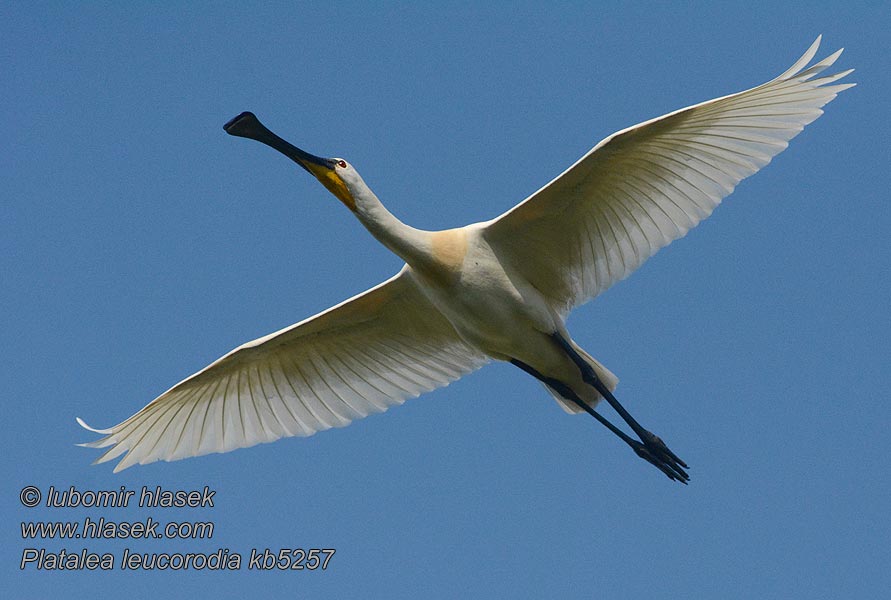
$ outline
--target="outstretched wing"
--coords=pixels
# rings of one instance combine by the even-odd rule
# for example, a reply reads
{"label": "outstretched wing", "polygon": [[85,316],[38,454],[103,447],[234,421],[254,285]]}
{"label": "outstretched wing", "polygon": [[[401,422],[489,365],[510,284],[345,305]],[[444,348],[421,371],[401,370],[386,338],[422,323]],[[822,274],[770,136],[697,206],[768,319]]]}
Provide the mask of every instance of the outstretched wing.
{"label": "outstretched wing", "polygon": [[487,224],[485,237],[495,252],[531,282],[565,314],[574,306],[591,299],[638,268],[648,258],[706,218],[740,181],[765,166],[807,125],[822,114],[821,107],[854,83],[831,85],[852,71],[816,77],[835,62],[842,50],[807,68],[819,46],[820,37],[791,68],[775,79],[755,88],[685,108],[618,132],[604,139],[570,168],[519,205]]}
{"label": "outstretched wing", "polygon": [[290,436],[308,436],[318,431],[341,426],[447,384],[486,363],[486,357],[463,342],[446,320],[423,295],[406,267],[397,276],[307,320],[243,345],[168,390],[127,420],[107,430],[94,430],[78,419],[79,424],[106,437],[82,445],[108,449],[96,462],[106,462],[127,453],[115,468],[116,472],[133,465],[227,451]]}

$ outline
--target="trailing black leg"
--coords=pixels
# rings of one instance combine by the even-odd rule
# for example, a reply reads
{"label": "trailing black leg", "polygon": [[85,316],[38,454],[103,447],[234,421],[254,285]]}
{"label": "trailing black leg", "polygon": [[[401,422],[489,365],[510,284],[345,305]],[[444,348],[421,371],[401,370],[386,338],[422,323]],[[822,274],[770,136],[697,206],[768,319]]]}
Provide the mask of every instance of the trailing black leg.
{"label": "trailing black leg", "polygon": [[512,359],[511,363],[525,371],[544,383],[556,391],[564,398],[574,403],[587,412],[628,444],[636,442],[615,426],[591,407],[582,401],[569,387],[558,380],[545,377],[528,365],[516,359]]}
{"label": "trailing black leg", "polygon": [[686,484],[689,477],[684,471],[662,460],[656,455],[644,444],[631,438],[581,399],[570,387],[558,380],[546,377],[530,366],[516,359],[512,359],[511,363],[525,371],[550,387],[567,400],[573,402],[597,420],[632,448],[638,456],[646,460],[658,468],[671,479]]}
{"label": "trailing black leg", "polygon": [[[569,342],[558,333],[554,333],[553,337],[560,346],[579,368],[584,381],[594,387],[631,428],[643,443],[650,455],[658,460],[667,464],[676,472],[682,481],[686,481],[690,478],[684,469],[689,468],[687,464],[669,449],[660,438],[641,426],[618,401],[598,377],[592,367],[572,346]],[[650,458],[644,457],[651,462]]]}

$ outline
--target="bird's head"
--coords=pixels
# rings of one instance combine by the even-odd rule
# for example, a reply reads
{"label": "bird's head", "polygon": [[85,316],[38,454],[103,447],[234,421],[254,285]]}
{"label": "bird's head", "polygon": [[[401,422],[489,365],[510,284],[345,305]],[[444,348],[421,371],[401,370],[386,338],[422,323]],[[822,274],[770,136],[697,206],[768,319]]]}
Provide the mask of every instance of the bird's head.
{"label": "bird's head", "polygon": [[323,158],[308,153],[294,146],[273,133],[261,123],[252,112],[243,112],[224,125],[224,130],[231,135],[257,140],[277,150],[287,156],[314,176],[335,196],[352,211],[356,212],[356,198],[353,191],[355,184],[361,180],[358,175],[345,160],[338,158]]}

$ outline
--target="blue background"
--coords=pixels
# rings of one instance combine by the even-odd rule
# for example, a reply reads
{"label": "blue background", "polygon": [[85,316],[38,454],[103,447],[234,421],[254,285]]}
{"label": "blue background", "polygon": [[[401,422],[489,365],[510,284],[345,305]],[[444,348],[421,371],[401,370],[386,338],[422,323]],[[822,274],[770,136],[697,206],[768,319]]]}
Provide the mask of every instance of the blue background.
{"label": "blue background", "polygon": [[[891,477],[888,464],[889,246],[889,12],[883,2],[829,8],[813,3],[557,4],[444,5],[437,9],[343,3],[265,5],[195,2],[184,5],[5,3],[0,8],[0,108],[2,112],[0,231],[0,360],[3,388],[2,586],[7,597],[536,597],[869,598],[889,589]],[[242,110],[253,110],[274,130],[312,153],[347,157],[397,216],[420,228],[445,228],[490,218],[525,198],[611,132],[676,108],[757,85],[785,70],[820,32],[825,38],[819,57],[847,45],[837,69],[855,67],[858,87],[844,93],[764,171],[742,183],[712,218],[569,319],[574,337],[622,379],[617,397],[691,465],[691,486],[672,484],[587,416],[568,417],[534,380],[509,365],[495,364],[446,388],[342,429],[226,454],[133,468],[114,476],[109,465],[88,466],[98,453],[73,446],[95,437],[75,424],[76,415],[101,428],[121,421],[165,389],[237,345],[322,310],[390,276],[401,266],[311,177],[265,147],[224,135],[221,124]],[[115,553],[204,552],[225,548],[248,557],[252,548],[337,548],[325,572],[123,572],[43,572],[17,569],[23,547]],[[213,509],[25,509],[17,497],[24,487],[216,489]],[[111,520],[214,521],[211,540],[23,541],[19,525],[24,520],[81,520],[87,516]]]}

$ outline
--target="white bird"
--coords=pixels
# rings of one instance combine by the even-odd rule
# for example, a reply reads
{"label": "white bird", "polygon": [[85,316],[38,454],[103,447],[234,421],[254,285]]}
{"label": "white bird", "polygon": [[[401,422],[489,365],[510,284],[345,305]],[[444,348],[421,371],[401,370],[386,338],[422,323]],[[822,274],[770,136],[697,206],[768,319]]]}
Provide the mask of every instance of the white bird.
{"label": "white bird", "polygon": [[[243,345],[169,389],[124,422],[103,431],[79,424],[105,436],[84,446],[108,449],[96,462],[122,458],[115,468],[227,451],[290,436],[305,436],[350,422],[445,385],[493,360],[509,361],[538,379],[569,413],[588,412],[671,479],[687,483],[687,466],[657,437],[639,425],[611,395],[619,379],[573,341],[563,322],[569,311],[630,274],[659,249],[682,236],[709,215],[740,181],[768,164],[807,125],[822,114],[821,107],[852,84],[835,84],[852,70],[816,77],[835,62],[842,50],[809,67],[821,37],[781,76],[752,89],[697,104],[625,129],[607,137],[563,173],[509,211],[493,220],[442,231],[423,231],[406,225],[389,212],[346,160],[320,158],[300,150],[266,129],[251,112],[241,113],[223,127],[229,134],[259,140],[286,155],[314,176],[350,210],[377,240],[405,261],[405,266],[392,278],[311,318]],[[604,397],[641,440],[631,438],[593,409]]]}

